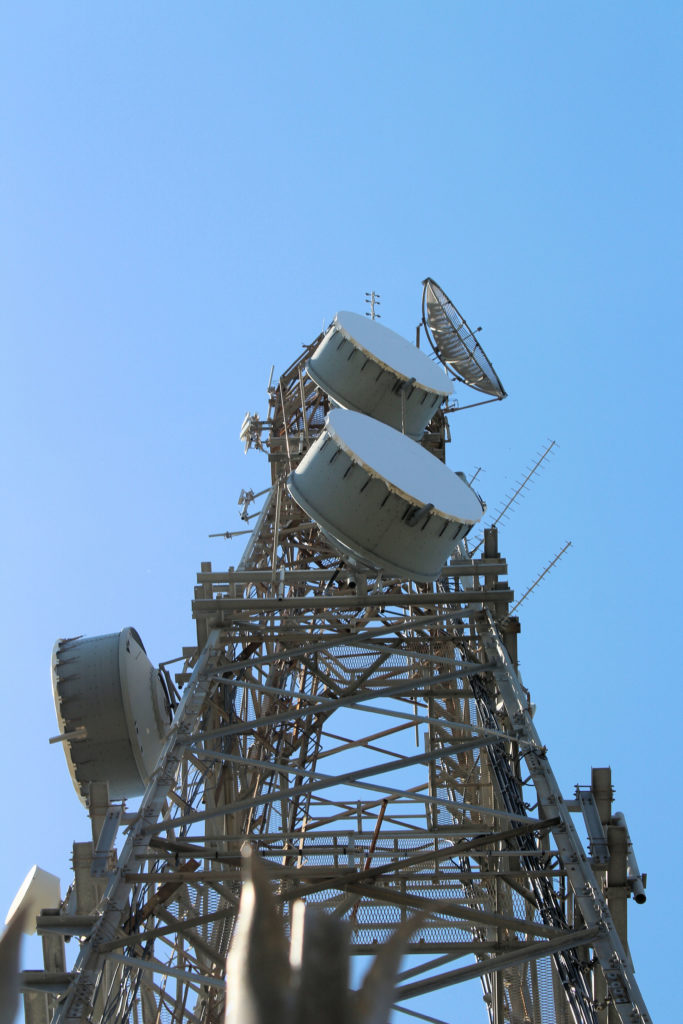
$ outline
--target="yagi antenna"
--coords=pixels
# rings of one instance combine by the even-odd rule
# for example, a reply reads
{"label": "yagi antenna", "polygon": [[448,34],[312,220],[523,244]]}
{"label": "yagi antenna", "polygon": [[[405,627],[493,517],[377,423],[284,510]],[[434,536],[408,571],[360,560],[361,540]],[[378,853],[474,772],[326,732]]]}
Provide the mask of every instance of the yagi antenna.
{"label": "yagi antenna", "polygon": [[530,595],[536,587],[540,584],[543,579],[559,561],[566,552],[572,545],[572,541],[567,541],[559,552],[540,573],[535,580],[527,589],[521,597],[511,609],[509,614],[512,615],[516,610]]}
{"label": "yagi antenna", "polygon": [[[543,450],[538,455],[535,461],[529,469],[524,478],[520,481],[512,494],[508,495],[504,505],[497,513],[495,518],[490,525],[496,527],[517,503],[522,493],[529,485],[532,479],[537,473],[547,458],[554,452],[557,447],[557,441],[551,440]],[[469,550],[470,557],[476,552],[483,542],[483,536],[474,548]]]}
{"label": "yagi antenna", "polygon": [[475,336],[480,329],[472,330],[446,294],[434,280],[428,277],[423,282],[422,315],[426,333],[436,355],[453,378],[497,400],[505,398],[507,393],[487,356]]}

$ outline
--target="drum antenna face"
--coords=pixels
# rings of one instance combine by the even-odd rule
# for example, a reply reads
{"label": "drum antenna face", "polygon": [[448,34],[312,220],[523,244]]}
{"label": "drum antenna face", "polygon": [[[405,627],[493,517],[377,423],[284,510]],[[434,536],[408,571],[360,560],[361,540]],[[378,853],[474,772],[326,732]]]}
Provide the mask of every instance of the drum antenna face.
{"label": "drum antenna face", "polygon": [[429,582],[437,578],[449,556],[484,513],[484,504],[467,482],[418,443],[387,424],[352,410],[336,409],[327,414],[324,429],[287,481],[288,491],[346,557],[349,553],[363,564],[381,570],[392,576]]}
{"label": "drum antenna face", "polygon": [[500,400],[506,397],[506,393],[496,372],[475,336],[480,327],[473,331],[445,293],[435,281],[428,277],[423,282],[422,318],[429,341],[436,355],[453,378],[483,393]]}
{"label": "drum antenna face", "polygon": [[438,409],[454,391],[453,384],[442,366],[434,362],[425,351],[421,351],[404,338],[374,319],[369,319],[348,311],[339,311],[307,363],[307,372],[313,381],[340,406],[375,418],[419,440]]}

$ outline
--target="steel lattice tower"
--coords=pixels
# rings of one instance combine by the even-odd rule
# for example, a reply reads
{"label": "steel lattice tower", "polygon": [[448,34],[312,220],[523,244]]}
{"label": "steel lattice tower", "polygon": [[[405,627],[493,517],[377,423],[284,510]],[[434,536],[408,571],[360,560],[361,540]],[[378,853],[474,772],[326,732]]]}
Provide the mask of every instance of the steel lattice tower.
{"label": "steel lattice tower", "polygon": [[[420,909],[429,913],[410,941],[395,1001],[421,1019],[419,995],[452,986],[453,1022],[457,1014],[457,983],[480,977],[483,991],[482,1018],[492,1024],[649,1022],[625,943],[628,843],[624,824],[612,816],[609,770],[594,771],[592,784],[563,799],[531,717],[530,698],[515,667],[518,620],[509,613],[512,597],[495,529],[489,529],[476,559],[461,545],[433,585],[392,578],[348,564],[288,493],[284,481],[321,431],[330,402],[303,371],[316,339],[269,390],[268,418],[246,420],[243,436],[269,459],[272,481],[238,567],[218,570],[203,562],[192,602],[198,643],[183,652],[173,723],[139,810],[132,814],[95,784],[88,800],[94,841],[74,846],[74,883],[61,908],[38,918],[46,955],[44,971],[24,972],[27,1022],[218,1024],[224,1013],[224,963],[233,932],[240,890],[240,847],[248,839],[268,862],[285,922],[295,899],[313,901],[351,924],[353,953],[371,954],[399,923]],[[438,412],[422,443],[443,460],[449,434],[446,416]],[[63,936],[80,935],[81,950],[73,970],[65,970]],[[592,843],[585,852],[571,817],[582,810]],[[116,827],[127,826],[127,838],[118,858],[113,846]]]}

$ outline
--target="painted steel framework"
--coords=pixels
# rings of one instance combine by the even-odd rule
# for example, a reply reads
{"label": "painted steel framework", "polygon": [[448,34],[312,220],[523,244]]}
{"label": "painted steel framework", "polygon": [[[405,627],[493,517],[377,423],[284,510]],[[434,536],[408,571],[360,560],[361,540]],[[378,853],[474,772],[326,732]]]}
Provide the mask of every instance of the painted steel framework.
{"label": "painted steel framework", "polygon": [[[140,808],[133,815],[109,801],[105,786],[90,787],[93,842],[74,845],[74,884],[61,907],[39,917],[46,968],[23,974],[27,1024],[99,1022],[218,1024],[225,1009],[224,963],[233,932],[240,889],[240,847],[248,839],[267,861],[286,922],[294,900],[312,901],[349,922],[354,953],[371,954],[401,920],[421,909],[427,915],[410,942],[395,1001],[416,1019],[435,1020],[420,1013],[420,995],[472,978],[482,979],[483,1014],[492,1024],[650,1022],[626,947],[625,908],[628,891],[643,892],[632,868],[625,826],[611,816],[610,772],[601,769],[573,801],[563,800],[532,719],[530,700],[516,669],[516,619],[495,529],[487,530],[480,558],[460,547],[434,584],[418,584],[349,565],[288,495],[285,480],[322,428],[328,400],[303,373],[318,338],[269,390],[269,417],[245,419],[242,438],[268,455],[273,479],[239,565],[222,572],[202,563],[193,605],[198,645],[184,651],[172,727]],[[447,418],[440,412],[422,442],[442,459],[449,436]],[[63,936],[80,936],[80,952],[72,970],[65,969]],[[572,814],[582,810],[591,839],[590,856],[579,841]],[[113,838],[121,822],[128,836],[117,857]]]}

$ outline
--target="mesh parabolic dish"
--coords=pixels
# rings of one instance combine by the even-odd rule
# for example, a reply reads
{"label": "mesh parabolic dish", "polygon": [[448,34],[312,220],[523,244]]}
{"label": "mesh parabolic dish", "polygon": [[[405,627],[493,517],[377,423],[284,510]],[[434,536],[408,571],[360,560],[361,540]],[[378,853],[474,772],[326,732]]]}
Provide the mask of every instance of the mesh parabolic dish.
{"label": "mesh parabolic dish", "polygon": [[423,321],[434,352],[454,378],[481,392],[502,400],[507,394],[489,359],[470,328],[453,303],[433,279],[427,277],[424,281],[422,305]]}

